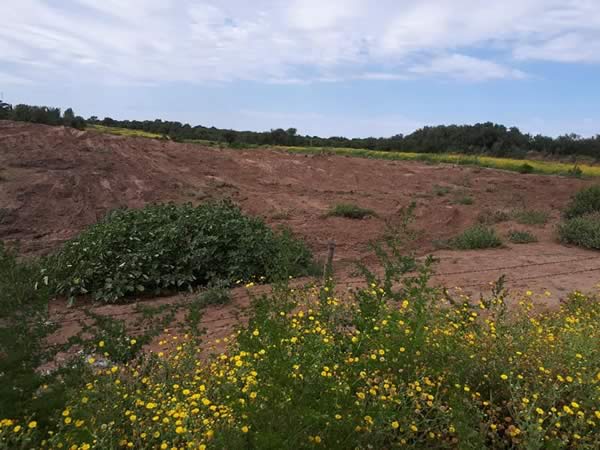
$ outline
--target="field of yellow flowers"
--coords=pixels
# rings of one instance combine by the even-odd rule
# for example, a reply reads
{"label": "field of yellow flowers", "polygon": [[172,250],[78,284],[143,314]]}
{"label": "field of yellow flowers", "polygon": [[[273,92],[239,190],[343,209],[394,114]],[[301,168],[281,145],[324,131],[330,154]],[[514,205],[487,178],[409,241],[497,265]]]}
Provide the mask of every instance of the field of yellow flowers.
{"label": "field of yellow flowers", "polygon": [[[600,303],[594,298],[574,292],[557,312],[533,313],[533,304],[544,301],[546,294],[525,293],[513,310],[508,310],[502,288],[478,301],[427,286],[431,268],[426,264],[399,284],[369,274],[365,287],[341,294],[331,281],[320,287],[293,288],[279,285],[269,294],[254,298],[249,321],[227,340],[227,350],[207,358],[198,358],[200,345],[194,336],[172,333],[161,340],[162,350],[126,364],[98,366],[91,356],[80,386],[70,393],[70,399],[43,428],[36,418],[5,418],[0,421],[0,447],[8,449],[43,448],[76,449],[341,448],[519,448],[536,449],[561,448],[600,449]],[[97,357],[110,359],[101,341],[97,343]]]}

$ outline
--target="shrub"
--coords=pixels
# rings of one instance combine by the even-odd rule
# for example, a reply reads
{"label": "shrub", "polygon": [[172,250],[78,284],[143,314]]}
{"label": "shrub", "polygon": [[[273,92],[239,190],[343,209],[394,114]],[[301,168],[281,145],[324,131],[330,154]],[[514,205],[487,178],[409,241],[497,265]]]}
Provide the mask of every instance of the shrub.
{"label": "shrub", "polygon": [[513,243],[518,244],[525,244],[530,243],[537,242],[537,238],[532,234],[526,231],[515,230],[511,230],[508,235],[509,240]]}
{"label": "shrub", "polygon": [[562,242],[569,244],[573,244],[587,248],[600,250],[600,211],[591,213],[567,219],[559,225],[559,235]]}
{"label": "shrub", "polygon": [[373,210],[360,207],[354,204],[348,203],[340,203],[331,208],[327,215],[329,217],[333,216],[336,217],[341,217],[353,219],[361,219],[372,216],[376,216],[376,214]]}
{"label": "shrub", "polygon": [[311,254],[305,244],[295,238],[287,231],[273,231],[259,219],[246,216],[230,202],[204,204],[197,207],[189,205],[152,205],[139,210],[129,209],[114,211],[98,224],[92,225],[45,262],[46,271],[57,293],[71,297],[91,293],[97,301],[113,302],[130,295],[148,292],[156,294],[166,291],[190,289],[198,285],[204,285],[215,279],[233,281],[259,276],[272,280],[276,278],[306,274],[311,261]]}
{"label": "shrub", "polygon": [[595,185],[578,192],[574,195],[564,212],[564,217],[568,219],[599,211],[600,211],[600,185]]}
{"label": "shrub", "polygon": [[545,211],[524,209],[519,209],[512,211],[511,216],[517,223],[525,225],[542,225],[546,224],[549,218],[549,213]]}
{"label": "shrub", "polygon": [[518,167],[517,171],[522,174],[528,174],[533,173],[535,169],[534,168],[533,166],[527,163],[524,163]]}
{"label": "shrub", "polygon": [[502,246],[502,242],[496,233],[494,229],[483,225],[475,225],[449,241],[449,243],[451,248],[463,250],[493,248]]}

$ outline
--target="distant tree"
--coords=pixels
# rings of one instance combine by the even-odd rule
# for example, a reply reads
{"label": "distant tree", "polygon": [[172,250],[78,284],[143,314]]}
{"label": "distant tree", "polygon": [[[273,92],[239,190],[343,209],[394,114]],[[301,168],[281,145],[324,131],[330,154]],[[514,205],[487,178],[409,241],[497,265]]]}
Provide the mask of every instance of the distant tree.
{"label": "distant tree", "polygon": [[2,101],[0,101],[0,119],[4,120],[9,119],[11,118],[12,112],[12,105],[9,104]]}
{"label": "distant tree", "polygon": [[235,132],[231,130],[227,130],[223,135],[225,141],[230,145],[232,145],[236,140],[237,136]]}
{"label": "distant tree", "polygon": [[75,116],[74,112],[72,108],[69,108],[64,111],[63,116],[63,125],[70,127],[72,126],[75,121]]}

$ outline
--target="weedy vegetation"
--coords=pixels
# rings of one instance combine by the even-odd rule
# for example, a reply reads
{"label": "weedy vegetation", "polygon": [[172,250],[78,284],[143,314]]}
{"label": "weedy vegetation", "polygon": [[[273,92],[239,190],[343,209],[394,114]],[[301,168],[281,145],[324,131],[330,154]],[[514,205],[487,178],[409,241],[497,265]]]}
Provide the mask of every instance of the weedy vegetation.
{"label": "weedy vegetation", "polygon": [[451,239],[447,242],[447,246],[452,249],[463,250],[471,250],[501,247],[503,244],[501,238],[499,237],[494,229],[488,226],[477,224],[467,229],[457,236]]}
{"label": "weedy vegetation", "polygon": [[509,241],[515,244],[524,244],[537,242],[537,238],[531,233],[527,231],[521,230],[511,230],[508,234]]}
{"label": "weedy vegetation", "polygon": [[561,241],[567,244],[571,244],[591,249],[600,249],[600,186],[596,185],[582,190],[575,194],[563,213],[564,219],[558,227],[558,233]]}
{"label": "weedy vegetation", "polygon": [[595,185],[582,190],[575,194],[566,208],[563,215],[567,219],[569,219],[600,211],[600,185]]}
{"label": "weedy vegetation", "polygon": [[545,211],[528,209],[516,209],[511,212],[511,218],[520,224],[527,225],[544,225],[548,222],[549,218],[549,213]]}
{"label": "weedy vegetation", "polygon": [[[44,424],[36,414],[10,415],[0,420],[0,444],[5,448],[229,448],[388,448],[399,446],[414,448],[517,448],[596,449],[600,443],[600,406],[596,397],[600,381],[600,305],[597,299],[574,292],[555,313],[533,314],[534,302],[543,302],[549,293],[537,297],[528,291],[509,315],[502,278],[497,282],[491,294],[476,301],[430,285],[435,261],[431,257],[421,260],[402,252],[394,238],[376,246],[384,270],[381,276],[362,267],[366,285],[341,295],[332,278],[320,286],[298,288],[279,283],[270,293],[253,297],[247,324],[240,326],[226,350],[205,360],[198,359],[197,335],[168,335],[161,342],[161,353],[138,353],[125,364],[115,362],[99,367],[91,355],[60,404],[48,411]],[[100,340],[95,351],[111,361],[112,355]]]}
{"label": "weedy vegetation", "polygon": [[333,206],[326,215],[326,217],[340,217],[352,219],[363,219],[369,217],[375,217],[378,215],[372,209],[364,208],[354,204],[350,203],[340,203]]}

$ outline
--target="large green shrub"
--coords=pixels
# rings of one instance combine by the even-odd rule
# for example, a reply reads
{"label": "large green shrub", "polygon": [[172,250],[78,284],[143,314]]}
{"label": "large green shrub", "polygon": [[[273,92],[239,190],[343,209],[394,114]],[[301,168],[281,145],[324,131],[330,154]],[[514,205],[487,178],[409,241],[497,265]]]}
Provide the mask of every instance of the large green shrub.
{"label": "large green shrub", "polygon": [[600,211],[579,216],[566,220],[559,225],[559,235],[562,242],[576,245],[592,249],[600,249]]}
{"label": "large green shrub", "polygon": [[564,216],[566,219],[570,219],[590,213],[600,211],[600,185],[595,185],[588,188],[581,190],[572,197],[571,201],[564,212]]}
{"label": "large green shrub", "polygon": [[260,219],[246,216],[229,201],[198,206],[169,204],[148,206],[142,209],[125,209],[112,212],[101,222],[91,226],[64,246],[57,254],[46,261],[47,273],[57,292],[72,297],[90,293],[95,299],[107,302],[114,302],[126,296],[145,292],[158,293],[165,291],[189,289],[197,285],[204,285],[214,280],[245,280],[255,277],[272,278],[305,274],[311,263],[311,255],[306,246],[286,231],[274,232]]}

